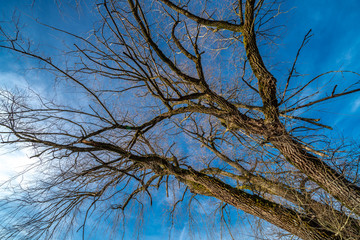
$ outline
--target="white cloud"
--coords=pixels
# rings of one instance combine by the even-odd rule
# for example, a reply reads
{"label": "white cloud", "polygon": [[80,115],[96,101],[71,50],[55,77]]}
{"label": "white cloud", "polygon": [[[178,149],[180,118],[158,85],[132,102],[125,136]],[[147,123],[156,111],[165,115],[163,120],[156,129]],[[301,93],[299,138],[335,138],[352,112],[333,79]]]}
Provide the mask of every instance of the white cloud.
{"label": "white cloud", "polygon": [[29,158],[26,150],[22,150],[12,151],[10,153],[10,149],[7,149],[3,147],[0,151],[0,184],[2,184],[23,171],[30,166],[30,164],[34,163],[34,160]]}

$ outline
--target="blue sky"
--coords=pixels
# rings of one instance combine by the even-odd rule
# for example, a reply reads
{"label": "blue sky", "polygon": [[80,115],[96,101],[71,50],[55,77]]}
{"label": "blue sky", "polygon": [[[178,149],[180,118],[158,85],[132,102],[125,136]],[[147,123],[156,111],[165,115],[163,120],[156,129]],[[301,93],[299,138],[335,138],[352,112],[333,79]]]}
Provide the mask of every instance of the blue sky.
{"label": "blue sky", "polygon": [[[279,16],[276,21],[286,25],[282,30],[281,38],[271,50],[266,50],[266,62],[275,64],[272,70],[278,79],[284,78],[284,73],[289,69],[304,35],[312,28],[313,36],[301,54],[297,70],[310,78],[330,70],[348,70],[360,72],[360,36],[358,24],[360,20],[360,1],[352,0],[343,1],[331,0],[314,1],[308,0],[298,0],[294,1],[284,1],[280,9],[288,12]],[[0,21],[9,20],[13,10],[17,9],[17,13],[21,14],[26,32],[33,41],[42,45],[49,51],[53,51],[49,46],[55,42],[48,43],[48,38],[57,43],[66,42],[67,38],[57,37],[56,33],[49,31],[44,31],[44,28],[37,25],[31,16],[51,25],[61,26],[65,29],[71,29],[85,31],[91,29],[91,25],[86,29],[90,16],[87,12],[90,8],[83,4],[80,10],[67,8],[66,13],[60,12],[53,1],[37,0],[35,6],[31,7],[32,0],[0,0]],[[0,87],[13,88],[14,86],[23,89],[29,85],[41,94],[51,97],[53,81],[47,74],[36,74],[25,70],[31,67],[34,62],[0,49]],[[316,114],[322,118],[322,123],[332,126],[334,130],[334,137],[357,138],[360,133],[360,94],[356,93],[325,105],[317,109]],[[143,232],[144,240],[167,239],[169,225],[164,218],[164,202],[159,202],[150,211],[151,217],[145,218],[146,226]],[[30,160],[25,157],[30,154],[25,151],[19,151],[0,155],[0,181],[6,179],[22,166],[28,164]],[[187,221],[177,225],[174,229],[174,236],[181,240],[188,237],[185,233],[187,229]],[[255,239],[247,235],[251,235],[248,224],[243,224],[241,239]],[[102,231],[98,231],[90,239],[103,239]],[[349,78],[340,80],[340,82],[355,81],[350,75]],[[318,87],[330,80],[325,77],[320,82]],[[335,79],[341,79],[341,75],[335,75]],[[134,239],[130,234],[125,239]],[[78,233],[74,239],[81,239]],[[56,97],[67,99],[61,95]],[[4,153],[9,149],[2,149]],[[164,199],[160,196],[159,201]]]}
{"label": "blue sky", "polygon": [[[279,46],[280,59],[290,55],[293,60],[297,45],[298,47],[300,43],[304,34],[310,29],[312,29],[313,36],[307,46],[302,53],[299,63],[299,71],[304,74],[308,74],[313,77],[318,74],[332,70],[351,70],[359,73],[360,67],[358,60],[360,57],[360,36],[357,25],[360,20],[360,14],[356,11],[360,5],[359,1],[322,1],[291,1],[295,8],[286,16],[288,25],[282,45]],[[357,124],[360,119],[360,94],[356,94],[342,98],[335,102],[331,102],[331,106],[325,104],[323,111],[318,113],[322,116],[323,122],[332,126],[336,132],[340,132],[349,137],[357,137],[360,131],[359,123]],[[323,81],[327,81],[330,79],[324,78]],[[354,80],[350,76],[349,81]],[[341,79],[341,75],[336,78]]]}

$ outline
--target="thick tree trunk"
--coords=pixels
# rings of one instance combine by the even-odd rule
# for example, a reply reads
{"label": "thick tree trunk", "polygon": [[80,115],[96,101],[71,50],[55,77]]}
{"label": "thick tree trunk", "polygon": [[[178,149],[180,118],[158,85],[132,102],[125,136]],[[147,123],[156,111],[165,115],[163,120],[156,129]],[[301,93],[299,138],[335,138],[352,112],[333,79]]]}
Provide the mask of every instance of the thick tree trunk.
{"label": "thick tree trunk", "polygon": [[314,240],[333,239],[342,239],[332,232],[326,229],[315,219],[286,207],[276,203],[233,187],[225,183],[218,179],[199,172],[192,169],[188,170],[175,166],[163,159],[156,157],[146,158],[131,156],[130,158],[142,163],[146,168],[150,168],[159,175],[171,175],[176,176],[179,180],[188,185],[192,192],[208,196],[214,197],[247,213],[256,216],[305,240]]}
{"label": "thick tree trunk", "polygon": [[262,135],[272,143],[274,147],[280,151],[288,161],[319,185],[353,212],[360,215],[360,188],[351,183],[315,156],[304,150],[300,144],[294,141],[280,122],[276,92],[276,80],[267,69],[264,64],[257,45],[254,27],[254,8],[255,0],[249,0],[246,2],[245,21],[243,30],[244,44],[247,56],[253,72],[258,80],[259,92],[263,102],[263,112],[265,116],[265,123],[266,129]]}
{"label": "thick tree trunk", "polygon": [[301,145],[294,140],[288,134],[271,138],[271,142],[275,148],[276,147],[291,164],[304,173],[313,181],[320,185],[320,186],[343,204],[348,207],[350,211],[360,215],[360,188],[350,182],[343,176],[339,174],[318,158],[304,150]]}
{"label": "thick tree trunk", "polygon": [[342,239],[333,233],[323,228],[315,219],[310,219],[307,215],[302,215],[290,209],[275,203],[266,200],[255,195],[252,195],[238,189],[234,188],[227,184],[215,178],[193,171],[183,176],[189,181],[194,182],[208,189],[212,196],[241,210],[252,215],[259,217],[303,239],[315,240],[334,239]]}

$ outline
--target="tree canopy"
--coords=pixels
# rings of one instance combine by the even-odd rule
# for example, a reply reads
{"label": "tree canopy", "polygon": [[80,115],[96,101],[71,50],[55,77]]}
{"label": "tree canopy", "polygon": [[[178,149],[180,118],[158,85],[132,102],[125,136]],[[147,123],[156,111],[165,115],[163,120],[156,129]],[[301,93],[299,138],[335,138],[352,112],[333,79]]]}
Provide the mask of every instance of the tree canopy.
{"label": "tree canopy", "polygon": [[[79,2],[77,8],[89,12],[90,32],[80,33],[46,22],[36,21],[63,41],[63,46],[49,46],[43,38],[37,46],[17,18],[10,24],[2,24],[0,46],[4,50],[28,57],[38,64],[35,70],[55,86],[44,96],[30,89],[0,89],[0,126],[2,147],[28,148],[36,162],[27,171],[33,174],[29,183],[14,185],[11,180],[3,185],[9,192],[0,201],[5,217],[0,229],[0,237],[12,239],[55,239],[68,230],[82,230],[85,238],[85,227],[95,228],[96,223],[90,223],[90,218],[103,219],[115,234],[123,231],[118,229],[136,208],[139,223],[145,225],[140,213],[165,197],[172,203],[168,214],[174,218],[184,209],[203,204],[204,212],[215,217],[214,225],[229,232],[225,235],[235,239],[240,237],[233,234],[234,226],[230,219],[259,219],[276,227],[276,237],[310,239],[358,239],[360,235],[360,206],[359,159],[352,142],[335,138],[329,133],[332,128],[324,123],[317,111],[319,106],[360,91],[359,73],[349,70],[334,70],[318,74],[297,72],[301,54],[313,35],[311,30],[298,38],[299,48],[292,55],[294,60],[286,66],[276,67],[280,60],[271,57],[282,37],[282,23],[277,20],[282,13],[281,2],[274,0],[179,1],[169,0],[106,0],[92,2],[81,8],[83,3]],[[189,210],[188,219],[197,218]]]}

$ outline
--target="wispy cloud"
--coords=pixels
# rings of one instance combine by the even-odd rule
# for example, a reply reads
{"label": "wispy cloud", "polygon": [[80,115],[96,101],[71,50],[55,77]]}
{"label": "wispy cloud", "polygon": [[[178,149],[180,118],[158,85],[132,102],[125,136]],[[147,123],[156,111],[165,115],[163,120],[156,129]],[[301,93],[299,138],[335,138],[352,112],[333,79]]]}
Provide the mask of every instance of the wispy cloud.
{"label": "wispy cloud", "polygon": [[24,76],[21,75],[13,72],[0,72],[0,87],[10,89],[16,87],[21,89],[23,88],[27,88],[29,85],[25,79]]}
{"label": "wispy cloud", "polygon": [[357,111],[360,107],[360,97],[359,97],[352,102],[351,112],[353,113]]}

